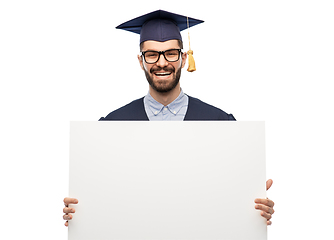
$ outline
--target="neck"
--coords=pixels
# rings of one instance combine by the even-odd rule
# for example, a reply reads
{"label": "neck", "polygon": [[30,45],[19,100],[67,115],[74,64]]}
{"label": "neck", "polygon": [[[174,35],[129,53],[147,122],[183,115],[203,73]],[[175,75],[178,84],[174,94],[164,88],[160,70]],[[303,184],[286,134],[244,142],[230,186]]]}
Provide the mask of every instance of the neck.
{"label": "neck", "polygon": [[156,91],[149,86],[149,92],[152,97],[158,102],[166,106],[175,100],[179,95],[181,91],[180,84],[178,84],[174,89],[170,91],[165,93],[161,93]]}

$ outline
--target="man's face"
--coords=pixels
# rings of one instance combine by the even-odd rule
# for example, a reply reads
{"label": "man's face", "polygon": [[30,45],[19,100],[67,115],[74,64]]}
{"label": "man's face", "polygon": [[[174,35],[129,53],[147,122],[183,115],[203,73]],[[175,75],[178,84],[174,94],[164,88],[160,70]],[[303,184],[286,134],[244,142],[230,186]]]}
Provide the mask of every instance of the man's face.
{"label": "man's face", "polygon": [[[179,83],[181,71],[185,64],[187,55],[184,52],[177,62],[169,62],[165,59],[163,55],[160,55],[158,62],[151,64],[146,63],[142,56],[138,56],[138,58],[141,66],[145,73],[147,79],[152,89],[156,91],[161,93],[165,93],[170,91],[174,89]],[[180,48],[177,40],[171,40],[166,42],[148,41],[143,43],[142,51],[165,51],[171,49],[178,49]]]}

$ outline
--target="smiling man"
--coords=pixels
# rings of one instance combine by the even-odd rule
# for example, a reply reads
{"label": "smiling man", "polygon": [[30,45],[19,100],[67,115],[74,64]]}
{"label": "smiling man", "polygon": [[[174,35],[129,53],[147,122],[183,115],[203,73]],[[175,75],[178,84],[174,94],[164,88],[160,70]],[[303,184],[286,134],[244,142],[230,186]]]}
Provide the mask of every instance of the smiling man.
{"label": "smiling man", "polygon": [[180,32],[188,27],[194,26],[203,22],[202,20],[191,18],[160,10],[154,12],[144,15],[119,25],[117,28],[140,34],[140,48],[141,54],[138,58],[141,67],[144,71],[149,85],[149,92],[145,97],[138,99],[123,107],[112,112],[101,120],[148,120],[152,121],[157,120],[235,120],[232,114],[228,114],[221,110],[197,99],[184,94],[180,86],[181,69],[186,65],[187,53],[182,51],[183,47],[182,37]]}
{"label": "smiling man", "polygon": [[[180,81],[181,70],[184,66],[187,58],[186,53],[181,53],[178,40],[170,40],[165,42],[147,41],[142,45],[142,56],[138,56],[139,62],[141,66],[145,73],[147,80],[149,84],[149,92],[152,98],[156,100],[163,105],[166,106],[175,100],[179,96],[181,91],[179,79]],[[160,49],[166,49],[162,51]]]}
{"label": "smiling man", "polygon": [[[163,120],[167,121],[174,120],[182,121],[183,120],[235,120],[232,114],[228,114],[220,109],[205,103],[200,100],[184,94],[180,85],[181,70],[185,65],[187,57],[187,53],[182,51],[183,47],[182,38],[180,32],[188,27],[191,27],[203,22],[203,21],[159,10],[134,19],[120,25],[117,28],[140,34],[140,47],[141,55],[138,55],[139,64],[145,73],[149,86],[148,94],[144,97],[136,100],[108,114],[107,116],[100,119],[102,121],[122,120],[123,121],[137,121],[148,120],[152,121]],[[261,210],[261,215],[267,219],[267,225],[271,224],[270,218],[274,212],[274,202],[268,199],[255,199],[255,208]],[[70,220],[74,217],[70,214],[76,210],[67,206],[70,204],[77,204],[79,200],[72,198],[65,198],[64,201],[65,206],[63,220]],[[273,180],[267,180],[267,190],[271,187]],[[64,224],[68,226],[68,221]]]}

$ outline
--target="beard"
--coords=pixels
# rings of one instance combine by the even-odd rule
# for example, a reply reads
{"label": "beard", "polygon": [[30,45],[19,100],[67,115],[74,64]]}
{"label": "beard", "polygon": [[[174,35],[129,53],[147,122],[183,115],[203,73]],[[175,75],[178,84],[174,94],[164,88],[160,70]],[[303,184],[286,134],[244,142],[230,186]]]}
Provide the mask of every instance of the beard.
{"label": "beard", "polygon": [[[153,67],[150,69],[150,73],[145,69],[144,69],[147,80],[151,87],[156,91],[160,93],[165,93],[169,92],[175,88],[178,84],[180,79],[181,73],[181,66],[175,73],[175,68],[171,65],[169,65],[163,68],[159,67]],[[161,82],[157,81],[155,82],[151,76],[153,75],[155,71],[160,71],[163,70],[167,72],[172,72],[170,73],[174,76],[173,77],[172,81],[168,82]]]}

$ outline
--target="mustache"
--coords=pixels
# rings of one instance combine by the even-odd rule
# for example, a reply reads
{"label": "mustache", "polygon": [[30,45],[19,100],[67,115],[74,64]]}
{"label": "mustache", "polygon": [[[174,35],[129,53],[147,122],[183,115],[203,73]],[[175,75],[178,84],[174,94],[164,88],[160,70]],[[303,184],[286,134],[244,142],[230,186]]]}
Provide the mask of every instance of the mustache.
{"label": "mustache", "polygon": [[170,72],[175,72],[175,68],[171,65],[167,65],[169,66],[161,67],[155,66],[150,69],[150,72],[151,74],[155,72],[163,70],[163,71]]}

